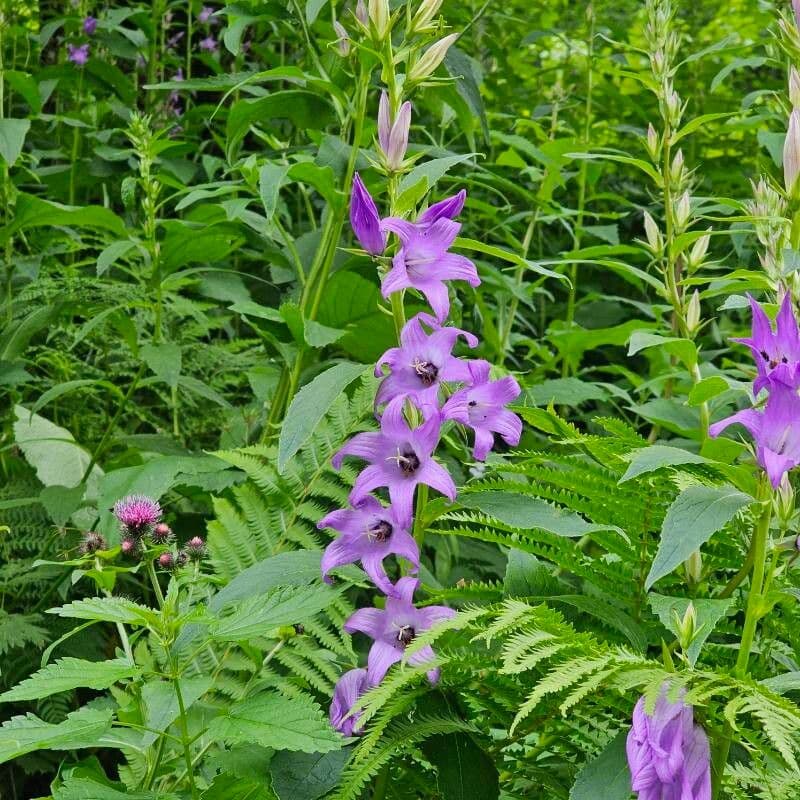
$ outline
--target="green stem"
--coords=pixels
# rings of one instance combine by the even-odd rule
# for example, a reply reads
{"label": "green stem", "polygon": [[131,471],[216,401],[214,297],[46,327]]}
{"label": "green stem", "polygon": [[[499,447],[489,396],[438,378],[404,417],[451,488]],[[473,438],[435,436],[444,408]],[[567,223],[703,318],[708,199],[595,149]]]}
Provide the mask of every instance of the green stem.
{"label": "green stem", "polygon": [[163,593],[159,583],[152,558],[147,557],[147,571],[155,593],[159,609],[163,609],[165,603]]}
{"label": "green stem", "polygon": [[180,679],[176,676],[173,681],[179,708],[179,721],[181,733],[181,740],[183,748],[183,754],[190,785],[191,795],[194,800],[199,796],[195,781],[189,739],[188,725],[186,714],[185,706],[180,686]]}

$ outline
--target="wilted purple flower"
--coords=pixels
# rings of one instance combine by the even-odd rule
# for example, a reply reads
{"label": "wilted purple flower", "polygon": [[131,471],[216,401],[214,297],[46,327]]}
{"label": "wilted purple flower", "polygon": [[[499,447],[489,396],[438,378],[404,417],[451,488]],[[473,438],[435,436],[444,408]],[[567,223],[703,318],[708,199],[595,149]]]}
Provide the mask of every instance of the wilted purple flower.
{"label": "wilted purple flower", "polygon": [[508,445],[518,445],[523,427],[520,418],[504,407],[519,396],[521,390],[516,380],[511,375],[495,381],[489,381],[490,364],[482,359],[468,362],[470,385],[454,393],[447,401],[442,409],[442,418],[455,420],[474,429],[475,439],[473,455],[476,460],[484,461],[494,442],[494,434],[498,433]]}
{"label": "wilted purple flower", "polygon": [[[403,577],[396,584],[394,596],[386,597],[385,609],[362,608],[355,611],[343,626],[348,633],[361,632],[371,637],[374,641],[368,656],[367,679],[372,686],[381,681],[390,667],[402,659],[405,650],[418,634],[428,629],[436,623],[453,617],[456,611],[444,606],[430,606],[417,609],[413,604],[413,595],[419,584],[418,579],[411,577]],[[409,664],[418,665],[427,663],[435,657],[433,648],[429,645],[422,648],[408,659]],[[439,668],[428,670],[428,677],[432,684],[438,680]]]}
{"label": "wilted purple flower", "polygon": [[216,20],[213,16],[215,9],[211,7],[204,6],[198,15],[198,21],[203,24],[208,24],[211,20],[212,24],[216,22]]}
{"label": "wilted purple flower", "polygon": [[350,670],[342,675],[336,684],[329,712],[329,716],[332,727],[348,737],[361,732],[358,722],[362,712],[356,712],[349,716],[350,710],[356,702],[370,687],[367,677],[367,669],[360,668]]}
{"label": "wilted purple flower", "polygon": [[378,123],[378,135],[379,143],[385,157],[386,165],[392,170],[397,170],[402,166],[408,143],[411,114],[411,103],[407,101],[403,103],[395,119],[391,120],[391,112],[387,92],[382,92],[379,104]]}
{"label": "wilted purple flower", "polygon": [[753,385],[753,390],[756,395],[770,383],[779,382],[788,386],[797,387],[800,380],[800,333],[794,313],[791,295],[787,292],[784,296],[781,306],[776,318],[776,328],[774,332],[769,319],[761,306],[751,296],[749,299],[752,311],[752,331],[750,337],[732,340],[746,345],[750,348],[757,365],[758,375]]}
{"label": "wilted purple flower", "polygon": [[769,397],[763,410],[750,408],[738,412],[710,426],[708,435],[715,437],[732,424],[741,424],[749,431],[755,440],[757,460],[767,473],[774,489],[780,485],[784,474],[800,463],[800,398],[796,390],[781,383],[776,383],[771,386]]}
{"label": "wilted purple flower", "polygon": [[200,50],[210,53],[216,53],[218,46],[218,42],[213,36],[209,35],[203,39],[199,42],[199,46]]}
{"label": "wilted purple flower", "polygon": [[162,513],[161,507],[157,501],[149,497],[141,495],[131,495],[116,501],[112,511],[127,534],[136,537],[142,536],[160,521]]}
{"label": "wilted purple flower", "polygon": [[[409,319],[400,335],[401,346],[389,349],[379,358],[375,370],[376,378],[383,375],[382,367],[387,364],[392,371],[382,382],[376,395],[376,406],[400,397],[410,397],[419,408],[428,405],[437,405],[440,383],[469,381],[471,377],[467,362],[453,356],[452,351],[459,336],[463,336],[469,346],[475,348],[479,342],[473,334],[454,327],[442,327],[429,314],[421,313]],[[423,327],[423,321],[433,332],[427,335]]]}
{"label": "wilted purple flower", "polygon": [[475,265],[466,257],[448,252],[460,229],[460,224],[443,216],[432,222],[422,221],[416,224],[397,218],[387,218],[383,220],[382,227],[395,233],[400,239],[402,245],[392,262],[392,269],[384,276],[382,284],[382,295],[387,298],[393,293],[408,288],[415,288],[425,296],[439,322],[443,321],[449,313],[450,305],[446,280],[464,280],[474,287],[480,284]]}
{"label": "wilted purple flower", "polygon": [[415,572],[419,567],[419,547],[410,533],[411,519],[399,515],[392,506],[386,508],[374,497],[368,496],[354,509],[342,509],[331,512],[318,523],[318,528],[330,527],[343,534],[328,545],[322,557],[321,568],[323,577],[327,582],[330,571],[336,567],[360,561],[364,570],[378,588],[387,595],[391,595],[395,590],[384,569],[383,560],[391,554],[403,557],[412,564]]}
{"label": "wilted purple flower", "polygon": [[97,19],[90,15],[84,19],[82,27],[85,34],[89,36],[93,35],[95,32],[97,27],[98,21]]}
{"label": "wilted purple flower", "polygon": [[353,180],[350,207],[350,223],[356,237],[363,248],[372,255],[379,255],[383,253],[386,243],[386,234],[382,231],[380,217],[375,202],[363,183],[359,174],[355,173]]}
{"label": "wilted purple flower", "polygon": [[693,709],[680,699],[671,704],[665,687],[657,701],[652,716],[645,713],[645,698],[639,698],[633,713],[633,724],[627,739],[627,756],[632,779],[632,790],[638,794],[639,800],[711,800],[710,763],[710,752],[708,739],[703,729],[693,721]]}
{"label": "wilted purple flower", "polygon": [[359,433],[340,449],[331,460],[338,470],[345,456],[355,456],[371,463],[358,475],[350,495],[350,503],[357,507],[374,489],[387,486],[391,502],[399,518],[411,518],[414,496],[417,483],[429,485],[453,501],[456,495],[456,488],[449,473],[433,459],[432,454],[438,444],[440,435],[440,421],[438,411],[417,428],[411,430],[403,416],[404,401],[399,398],[387,406],[382,417],[380,431]]}
{"label": "wilted purple flower", "polygon": [[107,543],[104,537],[99,533],[95,531],[88,531],[83,534],[82,540],[80,546],[80,552],[83,554],[93,554],[99,550],[103,550],[107,549]]}
{"label": "wilted purple flower", "polygon": [[82,66],[86,65],[89,59],[89,44],[85,43],[77,46],[70,44],[67,45],[68,51],[68,60],[77,66]]}

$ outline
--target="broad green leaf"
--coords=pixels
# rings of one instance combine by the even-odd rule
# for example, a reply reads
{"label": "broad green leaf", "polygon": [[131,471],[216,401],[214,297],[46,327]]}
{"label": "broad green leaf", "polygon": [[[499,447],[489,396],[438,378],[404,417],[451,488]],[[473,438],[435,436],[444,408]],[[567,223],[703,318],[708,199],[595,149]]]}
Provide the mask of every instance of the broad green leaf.
{"label": "broad green leaf", "polygon": [[462,495],[459,499],[460,504],[468,508],[474,508],[506,525],[524,530],[540,530],[559,536],[578,538],[597,531],[621,531],[618,527],[611,525],[591,524],[575,513],[561,509],[537,497],[501,491],[481,491]]}
{"label": "broad green leaf", "polygon": [[30,120],[24,119],[2,118],[0,121],[0,153],[7,166],[11,167],[16,163],[22,151],[27,133],[30,127]]}
{"label": "broad green leaf", "polygon": [[309,26],[314,24],[320,12],[327,2],[327,0],[306,0],[305,9],[305,13],[306,21]]}
{"label": "broad green leaf", "polygon": [[753,498],[728,486],[716,487],[697,485],[685,489],[677,498],[668,510],[662,526],[659,547],[645,583],[647,590],[658,580],[671,572],[711,538],[713,534],[721,529],[742,509],[755,502]]}
{"label": "broad green leaf", "polygon": [[759,683],[765,686],[771,691],[781,695],[790,692],[795,692],[800,691],[800,671],[791,671],[760,680]]}
{"label": "broad green leaf", "polygon": [[595,759],[587,763],[580,771],[570,792],[569,800],[619,800],[629,800],[631,796],[631,779],[626,756],[626,747],[627,731],[621,731],[604,749]]}
{"label": "broad green leaf", "polygon": [[493,759],[479,746],[470,734],[462,732],[453,732],[429,737],[422,745],[422,749],[427,759],[435,766],[437,774],[437,786],[442,800],[497,800],[500,791],[498,771]]}
{"label": "broad green leaf", "polygon": [[344,330],[329,327],[321,324],[313,320],[305,320],[304,327],[304,335],[306,343],[311,347],[322,348],[340,340],[345,334]]}
{"label": "broad green leaf", "polygon": [[350,755],[346,749],[322,753],[309,753],[286,751],[278,751],[270,762],[269,769],[271,776],[273,789],[280,800],[317,800],[325,795],[337,785],[343,767]]}
{"label": "broad green leaf", "polygon": [[677,636],[679,635],[677,621],[682,620],[691,602],[695,609],[697,620],[695,629],[697,633],[686,654],[693,668],[696,663],[703,645],[719,621],[727,615],[733,602],[733,598],[721,599],[696,599],[669,597],[656,594],[649,594],[648,601],[652,610],[658,616],[663,626]]}
{"label": "broad green leaf", "polygon": [[698,357],[696,345],[691,340],[674,337],[665,337],[646,331],[637,331],[630,337],[628,355],[632,356],[645,349],[656,347],[676,356],[690,369],[696,365]]}
{"label": "broad green leaf", "polygon": [[310,437],[321,420],[334,402],[349,384],[365,372],[365,365],[348,362],[341,362],[317,376],[310,382],[299,390],[292,400],[281,428],[278,447],[278,471],[282,473],[288,462]]}
{"label": "broad green leaf", "polygon": [[61,786],[54,791],[53,800],[178,800],[178,796],[171,793],[157,792],[128,792],[121,788],[118,789],[86,777],[68,777]]}
{"label": "broad green leaf", "polygon": [[547,564],[539,559],[534,555],[512,547],[508,553],[508,558],[504,580],[504,595],[511,597],[525,597],[557,594],[563,590],[559,579],[554,576]]}
{"label": "broad green leaf", "polygon": [[455,166],[471,159],[478,154],[470,153],[443,157],[430,160],[417,165],[402,179],[399,189],[401,193],[417,184],[423,178],[427,180],[427,188],[431,189],[447,172]]}
{"label": "broad green leaf", "polygon": [[50,518],[58,526],[64,526],[72,515],[81,505],[84,496],[85,488],[82,483],[74,487],[57,486],[53,485],[44,487],[40,493],[39,500]]}
{"label": "broad green leaf", "polygon": [[645,474],[658,470],[664,467],[686,464],[701,464],[708,463],[707,459],[694,453],[675,447],[660,445],[654,445],[636,450],[631,455],[629,466],[619,483],[623,483]]}
{"label": "broad green leaf", "polygon": [[84,707],[69,714],[62,722],[55,724],[47,723],[31,714],[14,717],[0,725],[0,764],[34,751],[49,749],[58,750],[70,750],[96,746],[103,735],[110,729],[112,718],[112,710]]}
{"label": "broad green leaf", "polygon": [[110,597],[99,597],[77,600],[62,606],[49,609],[46,612],[65,618],[102,621],[127,624],[138,626],[154,625],[158,624],[159,616],[157,612],[126,598],[115,596]]}
{"label": "broad green leaf", "polygon": [[700,380],[690,391],[687,400],[687,405],[694,407],[699,406],[731,388],[727,380],[721,376],[716,375]]}
{"label": "broad green leaf", "polygon": [[37,699],[77,688],[104,689],[123,679],[137,677],[140,673],[140,668],[122,659],[94,662],[70,657],[66,657],[47,665],[19,684],[0,695],[0,702],[12,702]]}
{"label": "broad green leaf", "polygon": [[268,691],[254,697],[230,705],[225,713],[211,721],[208,731],[209,738],[231,742],[252,742],[279,750],[300,751],[310,753],[322,753],[340,749],[345,740],[341,735],[335,732],[318,706],[305,695],[285,696]]}
{"label": "broad green leaf", "polygon": [[133,242],[128,240],[124,240],[113,243],[107,247],[98,255],[96,269],[96,273],[98,277],[102,276],[109,268],[127,253],[137,245]]}
{"label": "broad green leaf", "polygon": [[143,360],[154,374],[172,388],[177,387],[181,369],[182,358],[181,349],[178,344],[170,342],[164,342],[159,344],[147,344],[141,347],[140,353]]}
{"label": "broad green leaf", "polygon": [[522,257],[508,250],[476,240],[461,237],[457,237],[454,243],[455,247],[463,250],[480,252],[493,258],[502,260],[521,267],[543,276],[557,279],[569,283],[567,276],[563,274],[546,268],[539,263]]}
{"label": "broad green leaf", "polygon": [[583,403],[596,400],[604,400],[608,398],[608,391],[601,386],[573,377],[546,380],[529,387],[525,393],[525,403],[537,406],[547,406],[551,403],[558,405],[578,406]]}
{"label": "broad green leaf", "polygon": [[259,170],[259,193],[264,207],[266,219],[270,222],[276,211],[281,187],[284,183],[287,177],[291,165],[275,164],[266,164]]}
{"label": "broad green leaf", "polygon": [[73,390],[90,386],[102,386],[121,397],[121,394],[115,385],[107,381],[91,379],[79,379],[56,384],[42,394],[33,405],[30,412],[30,418],[48,403]]}
{"label": "broad green leaf", "polygon": [[267,773],[258,780],[238,777],[223,773],[215,775],[208,788],[202,792],[201,800],[275,800],[276,796],[267,783]]}
{"label": "broad green leaf", "polygon": [[338,595],[336,591],[324,584],[306,586],[290,586],[276,589],[266,595],[249,598],[231,613],[221,618],[210,630],[210,637],[216,641],[242,641],[255,637],[267,635],[271,630],[283,626],[306,622],[331,604]]}
{"label": "broad green leaf", "polygon": [[[149,746],[159,737],[155,731],[166,731],[178,719],[180,706],[174,684],[170,681],[154,679],[142,685],[141,694],[145,710],[145,724],[150,730],[142,732],[141,746]],[[185,709],[189,709],[208,691],[212,684],[211,674],[180,678],[181,696]]]}

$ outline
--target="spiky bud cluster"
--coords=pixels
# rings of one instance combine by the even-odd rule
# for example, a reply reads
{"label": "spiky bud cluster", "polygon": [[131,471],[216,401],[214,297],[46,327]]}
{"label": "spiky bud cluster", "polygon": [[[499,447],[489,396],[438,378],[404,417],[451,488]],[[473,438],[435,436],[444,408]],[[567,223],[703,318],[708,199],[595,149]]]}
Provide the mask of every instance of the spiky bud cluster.
{"label": "spiky bud cluster", "polygon": [[150,536],[151,540],[156,544],[168,544],[174,537],[172,530],[166,523],[159,523],[154,526]]}
{"label": "spiky bud cluster", "polygon": [[199,536],[195,536],[187,541],[183,550],[189,560],[194,561],[200,561],[205,556],[206,548],[205,541]]}
{"label": "spiky bud cluster", "polygon": [[105,538],[99,533],[95,531],[86,531],[83,535],[80,547],[81,554],[93,554],[98,551],[107,549],[107,543]]}

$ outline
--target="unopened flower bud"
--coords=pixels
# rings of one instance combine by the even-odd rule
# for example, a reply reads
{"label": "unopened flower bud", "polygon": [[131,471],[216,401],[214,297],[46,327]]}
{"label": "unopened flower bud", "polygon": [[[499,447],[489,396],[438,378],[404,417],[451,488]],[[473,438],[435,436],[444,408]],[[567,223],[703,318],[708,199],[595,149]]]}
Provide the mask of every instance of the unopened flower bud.
{"label": "unopened flower bud", "polygon": [[660,148],[660,144],[658,135],[652,124],[649,124],[648,127],[646,140],[648,153],[653,161],[657,161],[659,156]]}
{"label": "unopened flower bud", "polygon": [[681,196],[676,203],[674,211],[675,215],[675,221],[676,227],[682,230],[685,228],[689,220],[691,213],[691,204],[689,192],[685,191]]}
{"label": "unopened flower bud", "polygon": [[332,24],[337,35],[336,45],[338,53],[343,57],[349,56],[350,50],[350,40],[348,32],[337,20]]}
{"label": "unopened flower bud", "polygon": [[161,554],[158,558],[158,564],[161,568],[169,570],[173,569],[175,565],[175,558],[173,554],[169,551]]}
{"label": "unopened flower bud", "polygon": [[682,112],[680,96],[672,89],[667,93],[666,104],[670,124],[674,127],[679,127]]}
{"label": "unopened flower bud", "polygon": [[679,184],[682,180],[684,165],[684,157],[681,149],[678,150],[673,159],[670,170],[670,175],[673,183]]}
{"label": "unopened flower bud", "polygon": [[790,67],[789,80],[789,95],[791,104],[794,109],[800,108],[800,74],[794,66]]}
{"label": "unopened flower bud", "polygon": [[386,166],[393,171],[397,171],[402,167],[408,143],[409,132],[411,117],[411,103],[407,101],[403,103],[395,119],[391,120],[391,113],[387,93],[382,92],[379,104],[378,125],[378,137],[380,146],[384,156]]}
{"label": "unopened flower bud", "polygon": [[369,14],[364,0],[358,0],[354,12],[355,17],[365,28],[368,24],[369,18]]}
{"label": "unopened flower bud", "polygon": [[183,567],[187,564],[189,560],[189,556],[185,550],[180,550],[177,554],[175,558],[175,568],[178,569]]}
{"label": "unopened flower bud", "polygon": [[673,611],[678,640],[682,650],[687,652],[696,636],[697,617],[695,608],[692,602],[689,602],[683,617],[679,617],[677,611]]}
{"label": "unopened flower bud", "polygon": [[793,13],[794,13],[796,25],[800,30],[800,0],[792,0]]}
{"label": "unopened flower bud", "polygon": [[441,7],[443,0],[422,0],[422,1],[416,13],[412,19],[411,28],[412,33],[424,32]]}
{"label": "unopened flower bud", "polygon": [[389,31],[390,25],[390,12],[388,0],[369,0],[368,7],[368,17],[373,26],[375,35],[378,41],[382,41],[386,36]]}
{"label": "unopened flower bud", "polygon": [[702,557],[699,550],[695,550],[684,563],[685,571],[687,579],[691,584],[695,584],[699,583],[702,575]]}
{"label": "unopened flower bud", "polygon": [[644,224],[647,241],[650,248],[654,253],[661,252],[663,245],[662,236],[654,219],[646,210],[644,213]]}
{"label": "unopened flower bud", "polygon": [[459,37],[459,33],[452,33],[431,45],[411,69],[408,75],[409,81],[422,81],[429,77],[438,67],[444,59],[449,49],[452,45]]}
{"label": "unopened flower bud", "polygon": [[81,553],[86,554],[92,554],[98,551],[107,549],[107,544],[105,538],[99,533],[95,531],[89,531],[84,534],[80,546]]}
{"label": "unopened flower bud", "polygon": [[689,332],[694,333],[700,326],[700,316],[701,312],[699,292],[695,289],[688,302],[686,313],[686,325]]}
{"label": "unopened flower bud", "polygon": [[198,536],[193,537],[186,543],[184,551],[189,559],[193,561],[198,561],[202,559],[205,554],[206,547],[203,539]]}
{"label": "unopened flower bud", "polygon": [[788,130],[783,151],[784,184],[787,194],[792,195],[800,169],[800,110],[796,109],[790,114]]}
{"label": "unopened flower bud", "polygon": [[690,267],[695,268],[703,262],[709,246],[711,235],[711,228],[709,228],[707,233],[696,240],[690,252],[689,259],[689,263]]}
{"label": "unopened flower bud", "polygon": [[160,544],[164,544],[168,542],[172,539],[172,529],[165,523],[160,523],[155,525],[151,534],[151,538],[154,543]]}
{"label": "unopened flower bud", "polygon": [[120,550],[123,556],[131,558],[137,558],[140,554],[140,543],[138,539],[130,537],[123,537],[120,543]]}
{"label": "unopened flower bud", "polygon": [[790,483],[787,475],[784,475],[780,485],[773,496],[773,506],[777,517],[781,524],[788,526],[794,514],[795,508],[795,496],[793,488]]}

